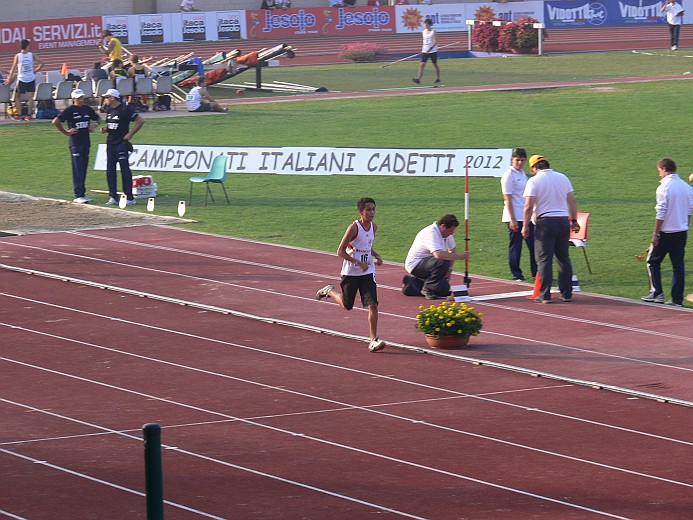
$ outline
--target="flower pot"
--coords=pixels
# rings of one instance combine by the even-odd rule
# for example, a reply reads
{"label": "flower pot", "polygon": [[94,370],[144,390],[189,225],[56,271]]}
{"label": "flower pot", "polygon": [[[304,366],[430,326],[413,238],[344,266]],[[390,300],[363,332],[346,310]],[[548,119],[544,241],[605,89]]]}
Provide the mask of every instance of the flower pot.
{"label": "flower pot", "polygon": [[535,47],[524,47],[520,48],[512,48],[511,51],[514,54],[536,54],[537,52],[537,48]]}
{"label": "flower pot", "polygon": [[463,347],[467,345],[470,339],[470,335],[462,335],[450,336],[452,335],[439,336],[426,334],[426,340],[430,347],[433,348],[450,349]]}

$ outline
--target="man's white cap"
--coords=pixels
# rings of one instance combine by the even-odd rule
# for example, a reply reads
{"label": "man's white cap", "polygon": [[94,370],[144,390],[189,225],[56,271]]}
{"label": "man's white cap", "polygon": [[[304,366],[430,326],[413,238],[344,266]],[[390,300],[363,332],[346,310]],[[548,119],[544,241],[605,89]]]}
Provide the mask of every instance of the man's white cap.
{"label": "man's white cap", "polygon": [[73,92],[72,90],[71,97],[74,99],[82,97],[85,97],[85,93],[80,89],[75,89]]}
{"label": "man's white cap", "polygon": [[119,98],[121,97],[119,91],[115,89],[108,89],[104,95],[106,97],[114,97]]}

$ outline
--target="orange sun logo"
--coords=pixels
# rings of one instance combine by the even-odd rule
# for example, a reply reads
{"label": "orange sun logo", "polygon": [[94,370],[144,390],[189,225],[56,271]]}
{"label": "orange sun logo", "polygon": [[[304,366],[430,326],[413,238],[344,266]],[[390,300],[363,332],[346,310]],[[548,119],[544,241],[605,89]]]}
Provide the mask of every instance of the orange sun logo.
{"label": "orange sun logo", "polygon": [[423,17],[421,13],[418,9],[414,8],[409,8],[405,10],[402,16],[402,22],[405,27],[409,30],[413,31],[419,29],[422,25]]}
{"label": "orange sun logo", "polygon": [[482,6],[475,12],[475,20],[484,21],[490,21],[494,19],[496,15],[492,7],[486,6]]}

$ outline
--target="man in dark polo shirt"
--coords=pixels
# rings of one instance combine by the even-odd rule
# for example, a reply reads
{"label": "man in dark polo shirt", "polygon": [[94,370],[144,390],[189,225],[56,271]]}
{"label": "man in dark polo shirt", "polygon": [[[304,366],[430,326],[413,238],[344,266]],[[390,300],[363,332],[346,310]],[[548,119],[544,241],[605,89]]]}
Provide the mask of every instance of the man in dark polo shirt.
{"label": "man in dark polo shirt", "polygon": [[[129,164],[129,155],[132,150],[132,145],[130,141],[135,134],[140,130],[144,123],[142,117],[131,107],[122,103],[120,93],[115,89],[110,89],[105,93],[106,125],[100,129],[102,133],[107,133],[107,180],[110,197],[106,205],[118,205],[117,182],[117,166],[120,166],[123,191],[127,198],[127,204],[131,205],[136,203],[132,193],[132,174]],[[130,122],[134,122],[134,127],[130,130]]]}
{"label": "man in dark polo shirt", "polygon": [[[85,104],[85,93],[80,89],[75,89],[71,95],[74,104],[64,110],[52,120],[52,124],[62,133],[69,137],[69,147],[71,155],[73,186],[75,196],[74,203],[88,203],[91,199],[87,198],[85,184],[90,152],[90,132],[94,131],[98,126],[100,118],[92,108]],[[62,125],[67,122],[67,129]],[[92,126],[91,121],[97,122]]]}

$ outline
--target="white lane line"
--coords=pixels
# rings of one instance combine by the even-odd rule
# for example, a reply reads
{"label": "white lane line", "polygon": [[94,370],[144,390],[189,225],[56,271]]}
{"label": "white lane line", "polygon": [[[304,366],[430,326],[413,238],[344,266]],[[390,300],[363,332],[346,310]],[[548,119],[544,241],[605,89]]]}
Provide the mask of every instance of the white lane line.
{"label": "white lane line", "polygon": [[[149,398],[156,398],[164,402],[186,408],[236,420],[243,423],[299,438],[358,453],[400,464],[471,482],[552,503],[613,518],[627,519],[624,517],[546,496],[460,474],[371,451],[284,429],[232,416],[232,415],[166,399],[156,397],[148,394],[50,369],[18,361],[0,357],[0,360],[97,385],[124,392]],[[244,470],[245,468],[220,460],[179,449],[173,448],[182,453],[239,469]],[[0,448],[0,452],[14,453]],[[41,413],[47,413],[43,410],[36,409]],[[355,410],[363,407],[354,406]],[[382,414],[390,416],[397,417],[390,414]],[[474,435],[481,438],[485,436]]]}
{"label": "white lane line", "polygon": [[[132,353],[113,348],[46,333],[30,330],[23,327],[14,328],[68,342],[95,348],[153,362],[191,371],[275,390],[292,395],[345,407],[412,423],[422,422],[405,416],[343,402],[278,386],[220,373]],[[431,423],[422,423],[433,428],[465,435],[517,448],[608,469],[693,488],[693,484],[689,484],[593,461],[538,448],[476,433]],[[1,360],[29,367],[122,391],[157,399],[169,403],[207,413],[219,415],[253,425],[293,434],[287,430],[271,427],[259,422],[241,418],[198,407],[161,397],[148,395],[132,390],[75,375],[62,372],[8,358],[0,357]],[[520,408],[534,412],[539,410],[522,407]],[[484,399],[472,396],[468,396],[477,399]],[[489,402],[498,403],[494,399]],[[319,441],[329,443],[331,441]]]}
{"label": "white lane line", "polygon": [[[0,453],[10,456],[18,458],[78,477],[129,493],[143,497],[147,496],[143,492],[132,489],[79,472],[60,466],[45,461],[21,454],[15,451],[0,448]],[[174,502],[168,500],[164,500],[164,504],[177,508],[209,518],[217,520],[224,520],[224,518],[213,515],[200,510],[196,509]]]}

